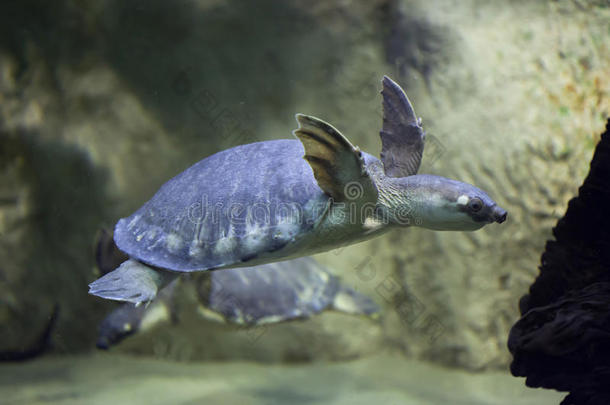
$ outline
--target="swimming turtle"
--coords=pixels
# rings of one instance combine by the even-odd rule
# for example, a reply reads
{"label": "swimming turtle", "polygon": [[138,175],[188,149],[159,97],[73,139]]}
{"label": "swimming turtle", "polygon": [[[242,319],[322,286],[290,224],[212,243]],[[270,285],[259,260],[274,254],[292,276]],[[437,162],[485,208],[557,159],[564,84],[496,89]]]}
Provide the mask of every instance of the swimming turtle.
{"label": "swimming turtle", "polygon": [[383,115],[381,160],[361,151],[331,125],[315,117],[297,114],[298,127],[293,133],[298,140],[274,140],[243,145],[219,152],[200,161],[164,184],[155,195],[131,216],[119,220],[115,227],[114,239],[118,247],[130,257],[115,270],[90,284],[90,293],[105,298],[137,303],[152,300],[160,286],[167,284],[180,273],[258,265],[312,254],[368,239],[399,226],[418,226],[431,229],[473,231],[493,222],[502,223],[508,214],[484,192],[469,184],[433,175],[417,174],[423,154],[425,134],[404,91],[385,75],[382,81]]}
{"label": "swimming turtle", "polygon": [[[198,273],[190,282],[196,283],[199,301],[199,313],[211,320],[240,325],[246,327],[308,318],[324,310],[331,309],[350,314],[368,316],[375,319],[381,310],[372,299],[343,284],[323,266],[311,257],[304,257],[282,262],[276,262],[252,267],[229,269],[222,271]],[[127,303],[110,313],[100,324],[97,344],[99,348],[106,349],[142,329],[147,329],[168,318],[174,311],[174,293],[176,286],[176,280],[161,290],[153,302],[149,306]]]}

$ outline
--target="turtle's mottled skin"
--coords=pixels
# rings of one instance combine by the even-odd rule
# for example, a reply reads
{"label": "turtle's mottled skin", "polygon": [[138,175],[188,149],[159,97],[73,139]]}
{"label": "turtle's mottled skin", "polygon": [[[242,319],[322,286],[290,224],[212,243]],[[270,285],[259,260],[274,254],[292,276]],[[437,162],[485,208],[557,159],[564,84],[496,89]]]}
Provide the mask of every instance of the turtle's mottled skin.
{"label": "turtle's mottled skin", "polygon": [[382,90],[384,114],[381,136],[382,148],[380,160],[354,146],[335,128],[318,118],[297,114],[298,129],[293,132],[298,140],[268,141],[239,146],[208,157],[167,182],[151,199],[132,215],[119,221],[114,233],[117,246],[131,258],[114,271],[91,284],[90,293],[106,298],[138,302],[152,299],[160,287],[176,276],[164,271],[189,272],[262,264],[303,256],[371,238],[397,226],[419,226],[431,229],[472,231],[492,222],[504,222],[507,214],[483,191],[469,184],[432,175],[417,175],[423,153],[425,134],[405,93],[395,82],[384,76]]}

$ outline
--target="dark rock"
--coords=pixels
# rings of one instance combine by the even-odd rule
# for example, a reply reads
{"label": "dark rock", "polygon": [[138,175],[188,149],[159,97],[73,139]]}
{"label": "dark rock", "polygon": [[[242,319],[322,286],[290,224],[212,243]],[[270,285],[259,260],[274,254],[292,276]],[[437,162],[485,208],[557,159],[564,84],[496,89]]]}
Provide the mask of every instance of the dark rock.
{"label": "dark rock", "polygon": [[526,384],[531,387],[553,388],[571,393],[563,400],[562,405],[610,404],[610,311],[610,216],[607,211],[610,206],[610,119],[591,162],[590,172],[579,190],[579,195],[570,201],[565,215],[553,230],[555,240],[548,241],[541,260],[540,273],[527,295],[520,300],[521,319],[511,329],[508,346],[514,358],[511,367],[512,375],[526,377]]}
{"label": "dark rock", "polygon": [[20,348],[12,350],[4,350],[0,351],[0,362],[18,362],[32,359],[42,355],[50,349],[52,345],[51,336],[57,321],[59,310],[59,306],[56,304],[50,316],[48,321],[38,336],[34,338],[31,344],[25,348]]}

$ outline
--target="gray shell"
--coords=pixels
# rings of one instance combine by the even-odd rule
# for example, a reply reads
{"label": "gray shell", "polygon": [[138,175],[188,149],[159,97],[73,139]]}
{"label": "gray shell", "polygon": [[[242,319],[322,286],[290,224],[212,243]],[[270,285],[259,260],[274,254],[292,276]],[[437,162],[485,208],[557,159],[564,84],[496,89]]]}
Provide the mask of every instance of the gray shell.
{"label": "gray shell", "polygon": [[252,259],[263,253],[277,251],[310,231],[327,208],[328,198],[318,186],[309,165],[303,158],[304,149],[298,140],[277,140],[244,145],[220,152],[200,161],[164,184],[153,197],[131,216],[120,220],[116,225],[114,236],[117,246],[131,257],[150,265],[171,270],[188,272],[222,267]]}
{"label": "gray shell", "polygon": [[[319,188],[309,164],[303,159],[304,149],[299,140],[275,140],[243,145],[217,153],[197,163],[164,184],[154,196],[131,216],[118,220],[113,237],[119,249],[135,259],[153,266],[176,271],[190,272],[224,267],[251,260],[262,254],[276,251],[295,241],[312,230],[328,207],[329,197]],[[378,159],[364,153],[367,164]]]}
{"label": "gray shell", "polygon": [[223,316],[227,322],[242,324],[255,324],[275,322],[291,319],[309,317],[330,307],[340,287],[339,280],[328,272],[325,268],[312,258],[306,257],[284,262],[277,262],[250,268],[230,269],[211,273],[207,307]]}

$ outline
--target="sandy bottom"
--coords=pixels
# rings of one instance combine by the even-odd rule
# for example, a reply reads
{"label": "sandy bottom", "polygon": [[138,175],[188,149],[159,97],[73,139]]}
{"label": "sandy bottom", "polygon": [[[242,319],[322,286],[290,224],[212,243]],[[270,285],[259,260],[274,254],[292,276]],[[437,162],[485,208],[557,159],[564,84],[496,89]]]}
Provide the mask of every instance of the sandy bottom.
{"label": "sandy bottom", "polygon": [[526,388],[522,379],[516,379],[505,373],[471,374],[387,356],[378,356],[345,363],[309,364],[292,366],[245,363],[175,363],[151,359],[133,358],[111,354],[98,354],[88,357],[47,358],[23,364],[0,364],[0,404],[7,404],[228,404],[346,404],[420,405],[437,404],[512,404],[556,405],[565,394]]}

